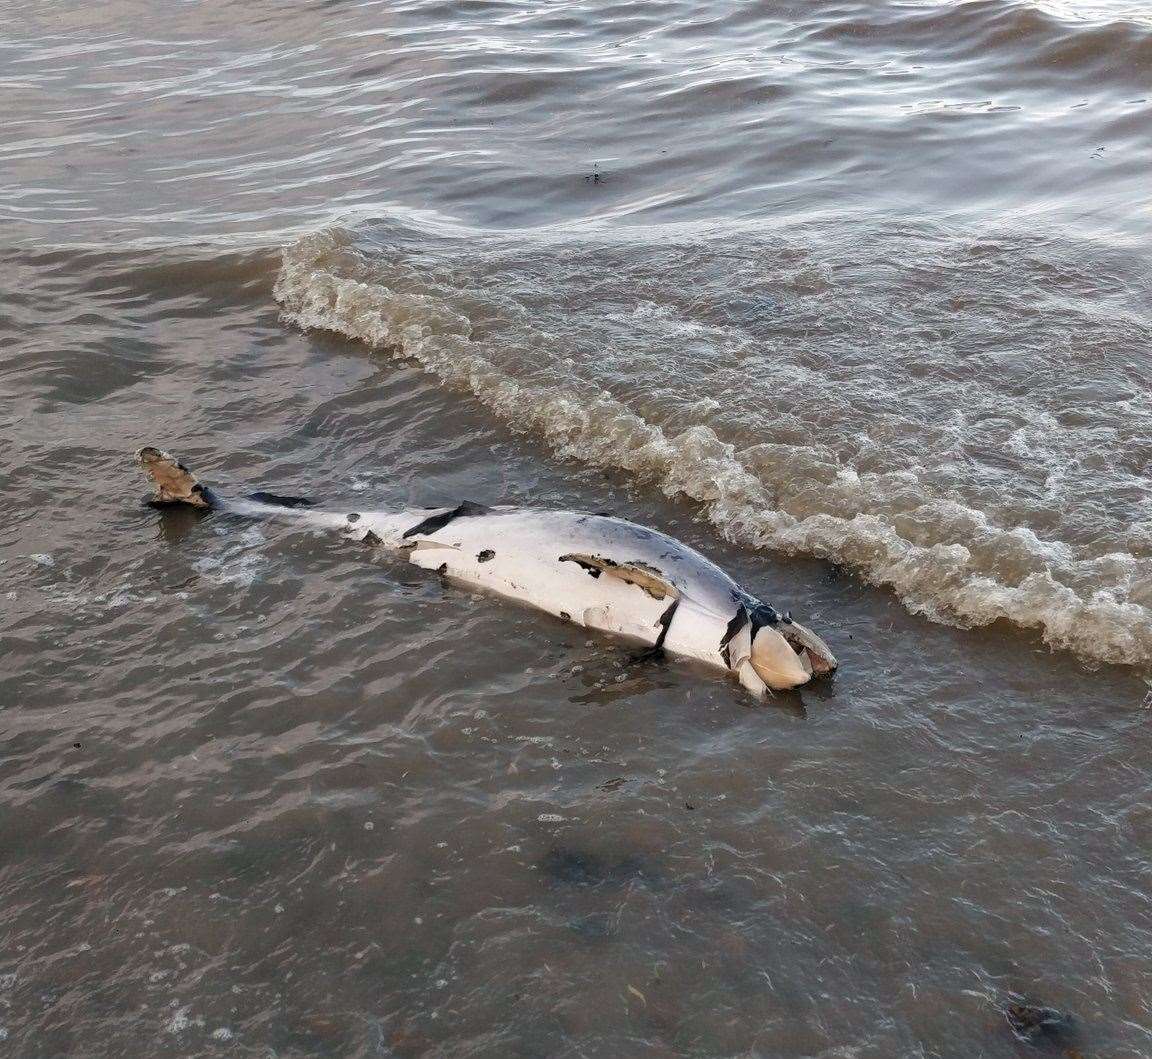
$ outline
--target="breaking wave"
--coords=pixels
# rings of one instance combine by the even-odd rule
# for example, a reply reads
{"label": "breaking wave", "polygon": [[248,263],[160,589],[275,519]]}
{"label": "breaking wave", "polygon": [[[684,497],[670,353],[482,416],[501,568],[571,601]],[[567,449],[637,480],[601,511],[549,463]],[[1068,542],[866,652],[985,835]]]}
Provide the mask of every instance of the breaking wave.
{"label": "breaking wave", "polygon": [[[981,240],[966,245],[967,255],[995,290],[1010,270],[1031,269],[1063,297],[1044,314],[1047,327],[1084,328],[1087,302],[1108,287],[1112,319],[1097,326],[1092,358],[1114,377],[1113,355],[1126,359],[1130,382],[1123,422],[1105,422],[1101,406],[1125,395],[1078,376],[1066,406],[1043,407],[1048,372],[1067,373],[1068,362],[1047,352],[1054,335],[1042,332],[1010,357],[996,307],[968,288],[969,311],[937,267],[930,298],[947,303],[950,334],[967,329],[967,364],[922,303],[899,318],[900,283],[890,293],[845,286],[853,255],[820,261],[787,241],[732,250],[732,241],[686,239],[662,258],[625,246],[505,243],[477,250],[475,240],[440,238],[431,246],[392,231],[333,227],[304,237],[286,250],[274,292],[286,320],[299,327],[334,332],[418,364],[448,385],[468,391],[516,430],[538,436],[562,456],[626,471],[696,502],[725,539],[745,545],[829,560],[895,592],[911,612],[965,628],[1006,620],[1092,662],[1152,664],[1152,524],[1144,468],[1152,443],[1152,411],[1129,342],[1149,337],[1139,311],[1124,302],[1124,263],[1085,264],[1041,255],[1036,244]],[[941,233],[887,233],[901,242],[906,282],[932,256],[954,261],[957,247],[933,248]],[[1004,387],[990,394],[981,350],[999,361]],[[1038,329],[1041,310],[1012,306]]]}

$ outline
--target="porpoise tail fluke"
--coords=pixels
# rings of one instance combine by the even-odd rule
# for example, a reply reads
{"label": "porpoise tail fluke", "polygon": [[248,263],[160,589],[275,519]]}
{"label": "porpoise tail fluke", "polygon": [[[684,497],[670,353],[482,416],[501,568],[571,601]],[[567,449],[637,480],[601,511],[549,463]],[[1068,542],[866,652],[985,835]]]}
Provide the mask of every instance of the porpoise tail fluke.
{"label": "porpoise tail fluke", "polygon": [[137,460],[157,488],[149,503],[154,506],[186,505],[203,509],[221,509],[243,514],[260,514],[266,509],[290,509],[311,507],[315,502],[304,497],[286,496],[263,491],[250,494],[242,500],[230,499],[220,495],[198,481],[196,475],[169,453],[156,447],[147,446],[137,451]]}
{"label": "porpoise tail fluke", "polygon": [[149,503],[156,506],[181,504],[204,509],[215,507],[215,497],[209,489],[199,483],[195,475],[170,454],[156,447],[146,446],[137,451],[136,458],[155,485],[155,492]]}

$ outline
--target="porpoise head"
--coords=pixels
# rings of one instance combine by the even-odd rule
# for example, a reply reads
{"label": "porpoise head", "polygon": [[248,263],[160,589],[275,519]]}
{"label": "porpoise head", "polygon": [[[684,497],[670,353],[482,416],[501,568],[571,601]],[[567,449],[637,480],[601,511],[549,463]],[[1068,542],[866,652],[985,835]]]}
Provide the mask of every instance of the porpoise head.
{"label": "porpoise head", "polygon": [[761,626],[756,632],[752,642],[750,661],[758,676],[773,690],[785,690],[803,685],[814,675],[826,674],[834,670],[838,663],[828,646],[812,631],[785,616],[775,623]]}

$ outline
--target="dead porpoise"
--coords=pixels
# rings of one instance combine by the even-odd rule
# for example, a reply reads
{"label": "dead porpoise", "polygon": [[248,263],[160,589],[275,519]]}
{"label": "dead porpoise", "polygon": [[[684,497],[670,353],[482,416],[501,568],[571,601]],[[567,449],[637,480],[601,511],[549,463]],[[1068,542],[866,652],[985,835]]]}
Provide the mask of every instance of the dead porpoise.
{"label": "dead porpoise", "polygon": [[152,505],[186,505],[251,517],[286,517],[305,525],[340,531],[346,536],[404,554],[413,563],[472,586],[525,603],[577,625],[639,641],[654,649],[692,658],[732,674],[753,694],[795,688],[838,666],[828,646],[810,630],[748,593],[711,561],[671,537],[618,518],[571,511],[546,511],[507,506],[489,507],[466,501],[452,508],[340,513],[317,510],[305,499],[258,492],[242,499],[227,498],[200,484],[191,472],[163,450],[146,446],[136,456],[156,486]]}

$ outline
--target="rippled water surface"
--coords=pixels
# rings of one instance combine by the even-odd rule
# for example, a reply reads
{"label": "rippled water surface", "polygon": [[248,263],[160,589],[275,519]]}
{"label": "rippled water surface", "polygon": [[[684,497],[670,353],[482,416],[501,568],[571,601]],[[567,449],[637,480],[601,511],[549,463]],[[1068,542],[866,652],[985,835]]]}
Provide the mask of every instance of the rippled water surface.
{"label": "rippled water surface", "polygon": [[[1152,22],[1145,5],[1119,2],[809,3],[246,2],[0,5],[0,481],[0,1053],[18,1055],[1011,1057],[1152,1055],[1152,815],[1147,778],[1152,637],[1152,297],[1149,279]],[[345,508],[478,501],[610,510],[679,535],[825,635],[843,662],[834,681],[756,707],[725,681],[681,663],[635,665],[628,651],[346,542],[291,527],[144,509],[130,451],[146,442],[168,444],[213,483],[311,494]],[[1001,1012],[1013,994],[1070,1015],[1052,1034],[1018,1040]]]}

